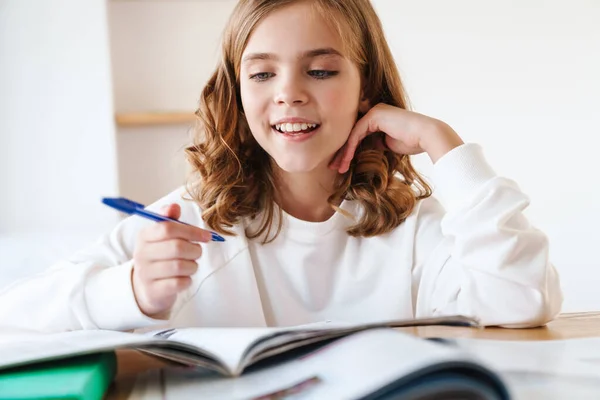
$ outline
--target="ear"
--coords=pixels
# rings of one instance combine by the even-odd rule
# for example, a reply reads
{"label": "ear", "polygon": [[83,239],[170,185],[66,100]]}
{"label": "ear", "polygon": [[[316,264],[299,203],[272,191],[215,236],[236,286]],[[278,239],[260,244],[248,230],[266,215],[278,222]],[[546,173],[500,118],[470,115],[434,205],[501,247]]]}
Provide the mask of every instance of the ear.
{"label": "ear", "polygon": [[363,97],[361,97],[361,99],[359,103],[359,112],[363,114],[365,114],[369,111],[370,107],[371,109],[369,100]]}
{"label": "ear", "polygon": [[369,99],[366,97],[364,87],[361,90],[359,105],[359,111],[361,114],[365,114],[371,107]]}

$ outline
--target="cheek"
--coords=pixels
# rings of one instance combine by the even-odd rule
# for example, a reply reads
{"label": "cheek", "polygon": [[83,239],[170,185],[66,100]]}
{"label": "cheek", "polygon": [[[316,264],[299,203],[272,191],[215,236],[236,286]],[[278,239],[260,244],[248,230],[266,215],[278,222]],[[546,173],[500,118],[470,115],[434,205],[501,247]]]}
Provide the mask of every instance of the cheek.
{"label": "cheek", "polygon": [[334,89],[325,91],[321,97],[321,107],[326,110],[330,120],[335,123],[339,127],[349,131],[354,126],[358,114],[359,100],[360,94],[358,90],[354,90],[351,88],[341,86]]}
{"label": "cheek", "polygon": [[246,118],[251,129],[257,127],[257,124],[260,124],[262,120],[260,116],[264,114],[264,102],[260,97],[265,95],[260,92],[250,87],[246,87],[245,88],[243,84],[240,89],[242,104]]}

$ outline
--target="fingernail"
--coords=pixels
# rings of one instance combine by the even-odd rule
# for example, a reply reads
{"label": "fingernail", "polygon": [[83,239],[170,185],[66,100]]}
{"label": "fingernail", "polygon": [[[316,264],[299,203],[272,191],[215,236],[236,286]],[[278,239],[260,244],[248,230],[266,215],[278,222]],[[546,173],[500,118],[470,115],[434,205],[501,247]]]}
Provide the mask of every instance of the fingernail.
{"label": "fingernail", "polygon": [[211,232],[211,240],[217,242],[223,242],[226,240],[223,237],[216,233],[215,232]]}

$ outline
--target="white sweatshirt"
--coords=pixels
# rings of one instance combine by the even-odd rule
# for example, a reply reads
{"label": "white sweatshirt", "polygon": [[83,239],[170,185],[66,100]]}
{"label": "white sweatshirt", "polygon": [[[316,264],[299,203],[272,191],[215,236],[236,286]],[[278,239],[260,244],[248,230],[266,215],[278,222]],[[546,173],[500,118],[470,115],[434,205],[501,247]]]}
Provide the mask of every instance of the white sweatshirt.
{"label": "white sweatshirt", "polygon": [[[283,228],[276,240],[264,245],[243,235],[246,222],[235,227],[237,237],[227,236],[224,243],[213,242],[205,245],[191,287],[179,296],[168,321],[149,318],[138,309],[131,285],[132,256],[137,235],[142,227],[155,223],[132,215],[92,246],[55,265],[46,272],[15,283],[0,292],[0,325],[49,332],[85,329],[131,330],[151,327],[208,326],[285,326],[328,320],[357,322],[459,314],[476,317],[484,324],[518,327],[542,325],[552,319],[560,310],[562,297],[558,276],[548,257],[548,238],[532,227],[522,213],[530,202],[514,182],[498,176],[486,162],[478,145],[466,144],[452,150],[434,164],[433,183],[444,207],[434,197],[420,201],[412,214],[392,232],[372,238],[351,237],[344,230],[354,222],[338,212],[325,222],[314,223],[302,221],[284,213]],[[179,203],[182,208],[181,221],[206,228],[197,204],[182,199],[183,189],[179,189],[148,207],[154,211],[168,203]],[[358,216],[361,211],[357,203],[345,200],[340,207]]]}

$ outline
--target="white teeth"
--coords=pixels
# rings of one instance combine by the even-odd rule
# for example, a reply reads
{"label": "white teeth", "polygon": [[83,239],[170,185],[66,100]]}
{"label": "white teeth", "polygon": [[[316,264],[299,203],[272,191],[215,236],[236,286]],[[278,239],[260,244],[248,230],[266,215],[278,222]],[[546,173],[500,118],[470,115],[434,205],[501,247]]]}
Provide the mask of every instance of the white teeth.
{"label": "white teeth", "polygon": [[281,124],[276,124],[275,127],[278,131],[285,133],[295,133],[307,130],[308,129],[313,129],[317,127],[317,124],[297,123],[285,123]]}

